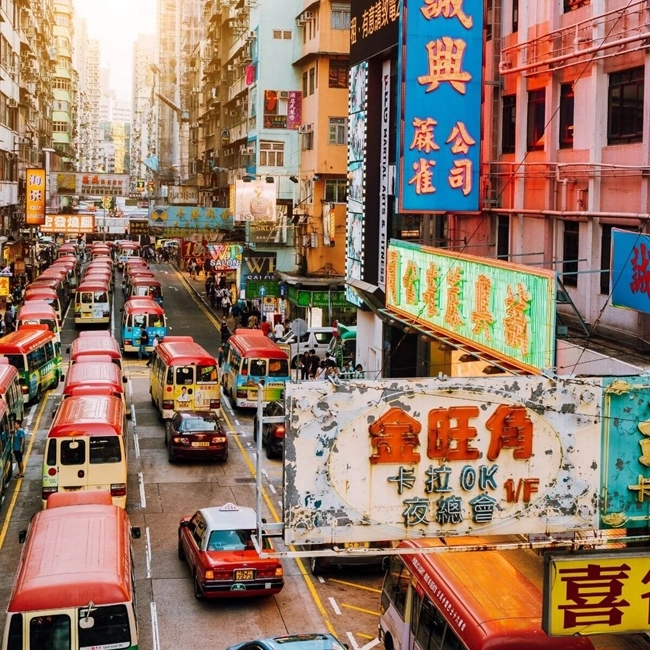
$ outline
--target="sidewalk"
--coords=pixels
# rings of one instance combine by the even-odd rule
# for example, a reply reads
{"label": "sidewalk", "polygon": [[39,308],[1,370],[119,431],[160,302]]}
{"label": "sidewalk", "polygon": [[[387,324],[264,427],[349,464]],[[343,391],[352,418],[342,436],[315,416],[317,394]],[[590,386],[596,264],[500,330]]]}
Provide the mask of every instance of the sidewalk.
{"label": "sidewalk", "polygon": [[[205,277],[203,274],[198,278],[191,278],[189,272],[181,270],[176,264],[171,264],[172,268],[179,273],[192,289],[196,297],[200,299],[208,311],[214,315],[218,319],[220,323],[223,321],[223,311],[212,307],[205,291]],[[227,320],[227,324],[232,334],[236,328],[237,324],[231,313]]]}

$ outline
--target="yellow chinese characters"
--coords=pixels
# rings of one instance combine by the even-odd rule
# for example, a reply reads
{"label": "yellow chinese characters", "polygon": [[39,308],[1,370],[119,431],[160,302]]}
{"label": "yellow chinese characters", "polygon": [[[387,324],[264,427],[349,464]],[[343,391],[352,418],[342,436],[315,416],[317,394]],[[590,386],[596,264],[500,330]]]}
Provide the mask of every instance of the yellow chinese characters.
{"label": "yellow chinese characters", "polygon": [[414,176],[409,181],[409,185],[414,185],[416,194],[430,194],[436,192],[433,182],[433,175],[432,168],[436,165],[435,161],[431,161],[423,158],[420,158],[417,162],[412,165],[415,172]]}
{"label": "yellow chinese characters", "polygon": [[490,311],[490,301],[492,281],[488,276],[482,274],[478,276],[475,285],[475,308],[471,315],[471,321],[473,325],[472,333],[478,336],[484,334],[486,341],[491,341],[491,328],[496,319]]}
{"label": "yellow chinese characters", "polygon": [[462,25],[467,29],[471,29],[473,25],[473,20],[471,16],[466,15],[463,9],[463,0],[424,0],[425,6],[421,7],[421,11],[427,20],[440,17],[449,18],[457,18]]}
{"label": "yellow chinese characters", "polygon": [[469,133],[465,124],[459,121],[454,125],[446,142],[448,144],[452,142],[451,151],[454,154],[462,154],[467,155],[471,147],[476,143]]}
{"label": "yellow chinese characters", "polygon": [[530,335],[527,315],[532,297],[523,283],[519,283],[517,289],[517,293],[514,292],[512,286],[509,285],[507,289],[507,297],[505,303],[506,316],[503,320],[504,332],[504,339],[507,346],[520,351],[523,356],[528,355],[530,344]]}
{"label": "yellow chinese characters", "polygon": [[450,37],[443,37],[430,42],[426,46],[428,57],[428,65],[429,71],[427,75],[419,76],[417,81],[422,85],[428,85],[426,92],[431,92],[437,89],[442,82],[448,82],[460,94],[466,94],[466,85],[472,78],[471,74],[462,70],[462,63],[467,43],[462,39],[454,39]]}
{"label": "yellow chinese characters", "polygon": [[426,273],[426,289],[423,295],[423,299],[426,304],[426,312],[428,317],[435,317],[438,313],[439,287],[439,276],[438,267],[433,263],[429,263]]}
{"label": "yellow chinese characters", "polygon": [[462,278],[463,272],[461,267],[450,268],[447,277],[447,304],[444,318],[444,322],[453,330],[457,329],[464,324],[461,314],[462,286]]}
{"label": "yellow chinese characters", "polygon": [[407,264],[405,272],[402,281],[405,292],[405,300],[406,304],[414,305],[417,304],[419,283],[419,274],[417,266],[414,261],[410,260]]}
{"label": "yellow chinese characters", "polygon": [[414,137],[410,149],[416,149],[420,152],[424,151],[427,155],[433,150],[439,150],[440,146],[435,142],[434,135],[434,127],[438,124],[436,120],[430,117],[424,119],[414,118],[412,124],[414,128]]}

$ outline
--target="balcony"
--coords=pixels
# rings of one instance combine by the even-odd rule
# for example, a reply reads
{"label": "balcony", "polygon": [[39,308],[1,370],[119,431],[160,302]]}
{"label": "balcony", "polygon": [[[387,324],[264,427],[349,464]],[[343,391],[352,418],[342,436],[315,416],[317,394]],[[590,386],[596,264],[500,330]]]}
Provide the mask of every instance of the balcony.
{"label": "balcony", "polygon": [[[647,2],[643,0],[635,0],[628,5],[566,26],[537,38],[502,49],[499,70],[502,75],[522,73],[526,76],[534,76],[580,64],[586,64],[591,62],[640,50],[647,50],[647,40],[650,36],[650,19],[647,12]],[[566,22],[571,21],[574,14],[570,12],[561,17]]]}

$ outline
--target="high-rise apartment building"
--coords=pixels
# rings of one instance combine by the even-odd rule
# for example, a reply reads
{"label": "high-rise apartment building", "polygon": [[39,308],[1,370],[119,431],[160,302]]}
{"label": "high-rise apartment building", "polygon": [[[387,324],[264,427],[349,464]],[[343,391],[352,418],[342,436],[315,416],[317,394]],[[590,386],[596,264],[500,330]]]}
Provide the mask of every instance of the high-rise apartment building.
{"label": "high-rise apartment building", "polygon": [[56,50],[55,72],[53,81],[54,85],[53,136],[54,147],[62,157],[65,164],[72,168],[76,163],[76,152],[74,146],[74,141],[76,133],[76,117],[77,107],[74,100],[77,92],[73,72],[74,9],[72,0],[54,0],[54,26],[53,30]]}
{"label": "high-rise apartment building", "polygon": [[158,0],[158,32],[159,42],[156,87],[156,94],[159,100],[158,107],[158,131],[159,179],[163,182],[185,181],[188,177],[189,143],[189,109],[192,91],[190,67],[191,56],[197,43],[202,39],[205,29],[203,21],[203,10],[206,0]]}

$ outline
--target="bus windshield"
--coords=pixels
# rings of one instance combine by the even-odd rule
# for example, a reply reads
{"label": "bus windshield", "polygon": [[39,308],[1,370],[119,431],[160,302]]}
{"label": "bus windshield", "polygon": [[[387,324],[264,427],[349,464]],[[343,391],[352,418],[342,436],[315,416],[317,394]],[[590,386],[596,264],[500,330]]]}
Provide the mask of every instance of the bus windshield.
{"label": "bus windshield", "polygon": [[269,365],[268,376],[273,377],[287,377],[289,374],[289,368],[287,360],[279,359],[273,359],[269,361]]}
{"label": "bus windshield", "polygon": [[197,366],[197,383],[211,383],[217,381],[217,367],[214,365],[207,365],[205,366]]}
{"label": "bus windshield", "polygon": [[79,610],[79,648],[127,648],[131,647],[131,639],[129,617],[126,605],[110,605],[97,607],[83,608]]}
{"label": "bus windshield", "polygon": [[185,366],[183,367],[177,367],[175,381],[176,385],[192,385],[194,382],[194,371],[193,367],[189,366]]}

